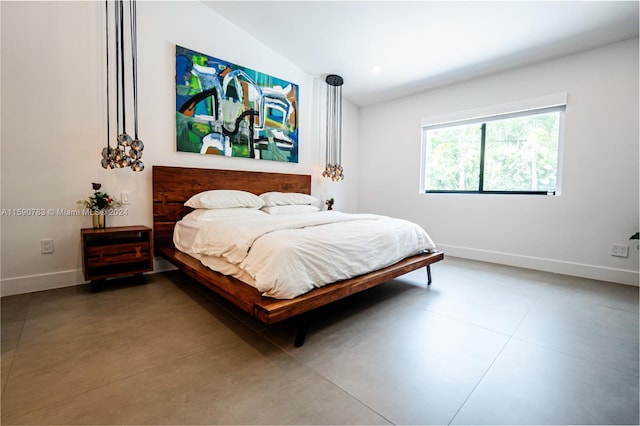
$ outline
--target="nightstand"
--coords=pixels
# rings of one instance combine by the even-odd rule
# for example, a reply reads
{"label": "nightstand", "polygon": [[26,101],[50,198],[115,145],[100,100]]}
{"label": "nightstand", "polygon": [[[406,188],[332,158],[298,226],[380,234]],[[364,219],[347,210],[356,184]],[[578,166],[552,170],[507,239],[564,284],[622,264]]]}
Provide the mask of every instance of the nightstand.
{"label": "nightstand", "polygon": [[100,229],[88,228],[81,229],[83,264],[84,279],[91,281],[91,291],[97,291],[101,289],[103,284],[107,279],[131,275],[138,275],[142,278],[142,272],[153,271],[153,251],[152,230],[145,226],[125,226],[121,227],[109,227]]}

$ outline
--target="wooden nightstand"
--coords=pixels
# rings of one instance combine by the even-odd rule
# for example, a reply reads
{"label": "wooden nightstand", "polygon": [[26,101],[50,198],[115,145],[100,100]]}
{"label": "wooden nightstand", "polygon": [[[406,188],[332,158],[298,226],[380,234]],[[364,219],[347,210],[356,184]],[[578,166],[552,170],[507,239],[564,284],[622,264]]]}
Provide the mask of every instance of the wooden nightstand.
{"label": "wooden nightstand", "polygon": [[106,279],[130,275],[138,275],[142,277],[142,272],[153,271],[153,249],[152,230],[145,226],[125,226],[123,227],[109,227],[101,229],[85,228],[81,230],[83,262],[83,270],[85,279],[91,281],[91,290],[96,291],[100,290]]}

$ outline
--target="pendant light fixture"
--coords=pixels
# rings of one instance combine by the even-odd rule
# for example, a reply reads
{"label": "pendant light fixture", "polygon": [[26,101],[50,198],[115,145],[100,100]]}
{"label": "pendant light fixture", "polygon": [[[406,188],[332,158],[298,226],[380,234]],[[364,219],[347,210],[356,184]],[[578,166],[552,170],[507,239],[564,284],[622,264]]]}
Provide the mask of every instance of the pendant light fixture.
{"label": "pendant light fixture", "polygon": [[342,92],[343,78],[335,74],[331,74],[326,77],[327,91],[326,138],[326,167],[322,174],[326,178],[330,178],[334,181],[339,181],[344,179],[343,169],[341,165],[341,144],[342,128],[341,124],[342,118]]}
{"label": "pendant light fixture", "polygon": [[[129,36],[125,32],[125,14],[124,0],[113,1],[105,0],[106,72],[107,128],[107,145],[102,151],[101,166],[106,169],[130,167],[134,171],[144,171],[144,164],[141,160],[144,145],[138,136],[137,76],[137,33],[136,4],[135,0],[129,0],[128,27],[130,31]],[[126,131],[127,117],[127,82],[132,89],[134,132],[133,139]],[[111,134],[111,81],[115,79],[116,107],[115,134],[117,135],[113,149],[110,144]],[[128,38],[129,44],[130,60],[128,61],[125,54],[125,40]],[[131,69],[130,79],[126,79],[125,68],[127,61]],[[110,68],[111,59],[115,59],[115,77]],[[114,28],[114,41],[110,40],[110,27]],[[115,55],[112,54],[111,44],[115,50]],[[110,16],[110,3],[112,11]]]}

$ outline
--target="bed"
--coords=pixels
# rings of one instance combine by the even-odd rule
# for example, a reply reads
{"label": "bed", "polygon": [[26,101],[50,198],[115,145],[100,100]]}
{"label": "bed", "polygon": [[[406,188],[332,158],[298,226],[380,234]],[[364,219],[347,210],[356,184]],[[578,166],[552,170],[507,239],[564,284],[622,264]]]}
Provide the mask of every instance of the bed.
{"label": "bed", "polygon": [[193,210],[183,204],[193,195],[208,190],[224,189],[246,191],[256,195],[272,192],[311,194],[311,176],[307,175],[161,166],[153,166],[153,220],[155,252],[166,259],[182,271],[244,311],[266,324],[272,324],[294,317],[300,318],[300,326],[293,342],[298,347],[304,343],[308,328],[309,313],[320,307],[381,284],[419,268],[427,267],[428,283],[431,283],[430,264],[443,259],[443,253],[439,251],[424,252],[404,258],[394,264],[361,275],[322,286],[290,299],[277,299],[265,296],[255,288],[232,276],[219,273],[207,267],[198,259],[176,248],[174,242],[174,231],[178,222]]}

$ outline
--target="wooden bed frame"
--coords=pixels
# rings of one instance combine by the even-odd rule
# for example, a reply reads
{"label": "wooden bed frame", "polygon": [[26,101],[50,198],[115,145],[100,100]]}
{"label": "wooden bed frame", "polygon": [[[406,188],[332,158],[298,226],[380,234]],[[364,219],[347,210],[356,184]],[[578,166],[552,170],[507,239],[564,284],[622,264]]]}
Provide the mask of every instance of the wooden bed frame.
{"label": "wooden bed frame", "polygon": [[295,346],[301,346],[304,342],[308,326],[306,313],[325,305],[378,285],[422,267],[427,267],[429,284],[431,277],[429,265],[443,259],[443,252],[426,253],[404,259],[393,265],[364,275],[330,284],[289,300],[282,300],[265,297],[253,287],[235,278],[212,271],[198,260],[176,249],[173,243],[173,232],[176,222],[193,209],[183,205],[192,195],[206,190],[219,189],[244,190],[258,195],[268,191],[311,193],[311,175],[305,175],[177,167],[163,166],[153,166],[153,220],[155,253],[159,254],[184,272],[227,300],[266,324],[271,324],[300,315],[303,320],[295,339]]}

